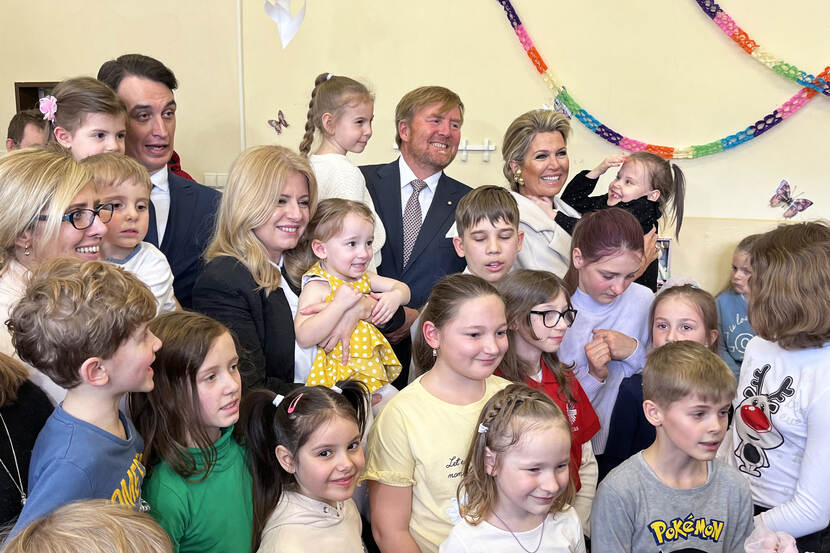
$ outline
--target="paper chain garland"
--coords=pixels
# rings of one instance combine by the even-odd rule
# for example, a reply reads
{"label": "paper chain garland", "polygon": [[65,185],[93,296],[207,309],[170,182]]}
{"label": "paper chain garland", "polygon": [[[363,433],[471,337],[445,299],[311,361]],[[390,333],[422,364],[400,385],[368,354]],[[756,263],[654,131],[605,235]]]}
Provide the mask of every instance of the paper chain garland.
{"label": "paper chain garland", "polygon": [[[704,144],[678,148],[652,144],[626,137],[603,124],[583,108],[578,103],[553,76],[525,30],[515,10],[509,0],[498,0],[505,12],[508,20],[531,61],[534,65],[545,83],[559,101],[566,106],[571,113],[590,130],[605,140],[626,150],[634,152],[647,151],[668,159],[689,159],[717,153],[732,148],[755,138],[791,116],[816,95],[820,89],[827,89],[827,83],[830,78],[830,66],[810,82],[814,87],[805,86],[797,93],[775,110],[744,129],[721,139]],[[756,44],[742,31],[747,44]],[[703,4],[707,4],[706,0],[700,0]]]}
{"label": "paper chain garland", "polygon": [[735,22],[717,3],[711,0],[695,0],[707,16],[711,18],[726,35],[734,41],[748,54],[758,61],[784,77],[801,85],[812,89],[830,97],[830,81],[823,79],[820,75],[827,75],[828,67],[817,77],[806,73],[794,65],[788,63],[768,52],[752,39]]}

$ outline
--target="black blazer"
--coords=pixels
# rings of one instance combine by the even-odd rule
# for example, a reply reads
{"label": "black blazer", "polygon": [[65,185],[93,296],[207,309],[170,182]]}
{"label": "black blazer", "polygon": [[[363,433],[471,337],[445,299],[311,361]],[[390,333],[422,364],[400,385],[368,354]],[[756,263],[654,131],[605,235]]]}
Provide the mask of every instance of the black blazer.
{"label": "black blazer", "polygon": [[377,272],[381,275],[404,282],[410,287],[411,293],[410,307],[418,309],[425,303],[435,283],[446,275],[463,271],[466,265],[465,260],[456,254],[451,239],[444,237],[455,221],[455,211],[458,201],[472,189],[442,173],[426,216],[417,238],[407,266],[403,268],[403,237],[399,162],[397,160],[389,164],[360,166],[377,212],[386,230],[386,242],[381,251],[382,262]]}
{"label": "black blazer", "polygon": [[194,283],[203,265],[202,256],[213,235],[215,219],[221,194],[216,190],[179,176],[169,171],[168,176],[170,195],[170,209],[163,240],[159,247],[155,210],[151,201],[150,208],[150,222],[147,234],[144,240],[153,244],[165,254],[174,277],[174,290],[176,297],[183,307],[190,308],[192,304],[191,296]]}
{"label": "black blazer", "polygon": [[245,390],[254,387],[264,387],[284,395],[297,386],[294,382],[294,350],[295,340],[293,316],[289,305],[282,289],[278,289],[267,295],[257,285],[252,275],[242,263],[232,257],[222,256],[213,259],[205,265],[193,288],[193,309],[221,322],[236,334],[236,342],[240,359],[239,368]]}

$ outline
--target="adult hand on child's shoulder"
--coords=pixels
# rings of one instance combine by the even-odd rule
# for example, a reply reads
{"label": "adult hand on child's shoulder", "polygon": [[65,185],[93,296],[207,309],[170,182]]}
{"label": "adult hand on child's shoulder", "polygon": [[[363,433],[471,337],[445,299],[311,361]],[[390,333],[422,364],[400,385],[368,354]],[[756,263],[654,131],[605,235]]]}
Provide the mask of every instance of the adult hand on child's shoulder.
{"label": "adult hand on child's shoulder", "polygon": [[551,198],[539,196],[525,196],[529,199],[535,204],[541,208],[551,219],[555,218],[557,214],[557,210],[553,207],[553,199]]}

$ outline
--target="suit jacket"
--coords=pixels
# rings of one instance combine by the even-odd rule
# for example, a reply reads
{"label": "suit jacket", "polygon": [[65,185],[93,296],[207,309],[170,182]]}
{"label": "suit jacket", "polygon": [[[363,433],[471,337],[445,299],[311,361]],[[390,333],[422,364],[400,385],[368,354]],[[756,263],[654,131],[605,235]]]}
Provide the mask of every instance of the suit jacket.
{"label": "suit jacket", "polygon": [[170,194],[170,209],[163,240],[159,246],[155,210],[154,205],[150,202],[150,222],[147,234],[144,240],[159,248],[166,256],[174,277],[174,291],[177,299],[184,308],[190,308],[192,304],[191,294],[194,283],[203,266],[202,256],[213,236],[215,220],[221,195],[217,190],[208,187],[181,177],[168,170],[168,179]]}
{"label": "suit jacket", "polygon": [[278,393],[285,394],[296,386],[294,382],[294,350],[295,340],[293,316],[283,290],[279,288],[267,295],[257,285],[250,271],[236,259],[226,255],[211,259],[197,279],[193,291],[193,309],[221,322],[235,334],[240,363],[239,368],[245,390],[254,387],[265,387]]}
{"label": "suit jacket", "polygon": [[403,267],[403,237],[400,175],[398,160],[388,164],[364,166],[360,167],[377,212],[386,230],[386,242],[381,251],[382,262],[378,269],[378,274],[404,282],[410,287],[411,293],[410,307],[418,309],[425,303],[435,283],[446,275],[463,271],[466,265],[466,261],[455,253],[451,238],[444,237],[454,222],[457,203],[471,188],[441,173],[431,204],[417,238],[407,266]]}

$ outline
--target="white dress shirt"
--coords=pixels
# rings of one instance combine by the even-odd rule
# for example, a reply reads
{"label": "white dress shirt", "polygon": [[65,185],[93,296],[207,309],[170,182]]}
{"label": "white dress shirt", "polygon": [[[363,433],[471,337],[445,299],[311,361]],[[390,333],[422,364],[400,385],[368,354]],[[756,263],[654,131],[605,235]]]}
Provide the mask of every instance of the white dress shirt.
{"label": "white dress shirt", "polygon": [[150,199],[154,207],[156,219],[158,240],[158,244],[161,245],[169,216],[170,204],[170,194],[168,178],[168,169],[166,165],[163,168],[151,175],[150,179],[153,185],[150,195]]}
{"label": "white dress shirt", "polygon": [[[413,192],[412,181],[418,178],[405,162],[403,156],[399,156],[399,169],[401,181],[401,214],[405,213],[406,206]],[[440,171],[422,180],[428,185],[421,192],[419,196],[419,201],[421,208],[422,223],[426,216],[432,201],[442,171]]]}

